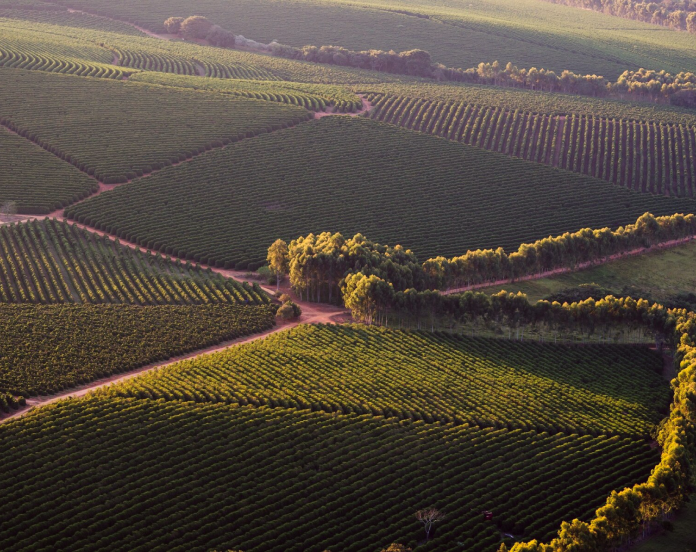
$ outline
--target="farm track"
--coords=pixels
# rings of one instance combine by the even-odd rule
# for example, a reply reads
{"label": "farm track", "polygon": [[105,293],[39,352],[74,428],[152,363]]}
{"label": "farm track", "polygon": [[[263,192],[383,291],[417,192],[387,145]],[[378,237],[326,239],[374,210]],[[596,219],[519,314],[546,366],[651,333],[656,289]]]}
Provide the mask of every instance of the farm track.
{"label": "farm track", "polygon": [[542,272],[514,279],[511,278],[488,282],[480,283],[441,291],[442,295],[447,295],[479,289],[525,281],[536,280],[552,276],[576,272],[604,264],[615,260],[661,250],[668,249],[682,245],[696,239],[696,235],[690,237],[673,240],[645,248],[639,248],[629,251],[615,254],[593,261],[583,262],[572,268],[560,268]]}

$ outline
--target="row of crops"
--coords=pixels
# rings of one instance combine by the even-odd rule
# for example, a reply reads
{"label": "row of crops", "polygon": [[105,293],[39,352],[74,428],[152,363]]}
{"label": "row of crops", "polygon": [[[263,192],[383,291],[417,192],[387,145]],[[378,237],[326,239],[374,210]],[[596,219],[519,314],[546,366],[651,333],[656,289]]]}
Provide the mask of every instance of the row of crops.
{"label": "row of crops", "polygon": [[[119,183],[185,160],[211,149],[258,134],[294,125],[311,118],[312,114],[298,107],[256,101],[239,97],[102,79],[79,79],[71,76],[0,68],[0,122],[101,181],[107,183]],[[32,102],[24,101],[31,96]]]}
{"label": "row of crops", "polygon": [[362,103],[360,97],[343,87],[339,86],[309,84],[275,81],[275,82],[252,80],[231,80],[209,79],[203,80],[199,78],[148,72],[144,72],[132,77],[133,81],[150,83],[182,88],[189,88],[242,96],[267,101],[273,101],[300,106],[313,111],[324,111],[330,106],[341,112],[353,112],[360,109]]}
{"label": "row of crops", "polygon": [[[424,550],[449,550],[448,543],[460,542],[456,549],[494,551],[500,543],[500,528],[540,539],[555,532],[561,520],[589,516],[610,491],[647,477],[659,454],[640,440],[541,433],[530,431],[402,422],[365,416],[341,416],[274,409],[92,397],[58,403],[0,428],[0,435],[7,443],[0,472],[0,484],[10,497],[20,494],[23,499],[3,513],[0,537],[5,551],[56,549],[79,551],[107,546],[112,551],[166,550],[172,552],[238,549],[272,552],[320,552],[327,549],[354,552],[378,549],[396,540],[413,546],[422,539],[422,529],[412,516],[420,508],[436,506],[448,514]],[[494,511],[494,521],[484,521],[481,510]]]}
{"label": "row of crops", "polygon": [[376,242],[412,248],[422,261],[430,257],[463,255],[468,249],[505,247],[511,249],[547,236],[588,227],[615,227],[633,222],[646,211],[662,215],[695,210],[695,201],[639,194],[603,181],[409,131],[360,117],[326,117],[289,129],[243,141],[95,197],[66,209],[66,216],[150,248],[176,256],[223,267],[254,268],[265,262],[268,245],[280,237],[288,241],[311,232],[339,232],[348,237],[360,232]]}
{"label": "row of crops", "polygon": [[97,182],[78,170],[21,137],[0,126],[0,175],[0,205],[12,201],[16,203],[18,212],[44,214],[51,212],[86,197],[98,189]]}
{"label": "row of crops", "polygon": [[405,332],[369,327],[307,325],[208,357],[190,361],[120,384],[113,392],[121,396],[202,402],[217,401],[245,405],[266,405],[344,413],[373,414],[428,421],[472,421],[484,425],[503,425],[554,432],[648,434],[669,405],[669,390],[660,377],[661,358],[645,349],[626,347],[595,346],[579,350],[561,346]]}
{"label": "row of crops", "polygon": [[130,74],[125,72],[118,67],[87,62],[47,57],[0,48],[0,67],[34,70],[67,74],[84,77],[120,79]]}
{"label": "row of crops", "polygon": [[372,94],[368,97],[376,103],[371,118],[528,160],[547,164],[604,179],[638,191],[669,195],[693,197],[696,193],[696,166],[694,160],[696,149],[696,128],[683,125],[670,125],[574,115],[556,116],[446,101],[432,101],[420,99]]}
{"label": "row of crops", "polygon": [[140,307],[125,305],[14,305],[0,304],[0,391],[21,396],[52,393],[114,374],[133,370],[142,366],[270,328],[274,325],[274,308],[269,306],[202,305]]}
{"label": "row of crops", "polygon": [[158,305],[173,304],[263,304],[270,301],[257,284],[251,285],[204,272],[199,268],[174,262],[159,255],[137,251],[71,225],[53,220],[45,220],[0,227],[0,302],[45,304],[60,303]]}
{"label": "row of crops", "polygon": [[118,60],[120,66],[149,71],[158,71],[186,75],[198,75],[196,64],[193,60],[187,60],[175,56],[164,54],[156,54],[148,52],[131,51],[118,49],[113,49],[114,53]]}

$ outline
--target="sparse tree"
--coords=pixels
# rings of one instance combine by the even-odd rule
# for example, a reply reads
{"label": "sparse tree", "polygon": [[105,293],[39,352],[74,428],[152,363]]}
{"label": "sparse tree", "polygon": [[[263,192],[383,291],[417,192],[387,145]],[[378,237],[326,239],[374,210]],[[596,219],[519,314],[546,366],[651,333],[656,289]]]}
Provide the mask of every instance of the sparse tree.
{"label": "sparse tree", "polygon": [[171,34],[178,34],[181,30],[181,26],[184,21],[184,17],[170,17],[164,22],[164,26],[167,32]]}
{"label": "sparse tree", "polygon": [[0,207],[0,214],[4,217],[9,217],[17,214],[18,208],[17,210],[17,205],[15,201],[5,201]]}
{"label": "sparse tree", "polygon": [[444,514],[436,508],[427,508],[416,512],[415,516],[418,521],[423,524],[426,535],[426,543],[429,539],[433,525],[437,522],[445,518]]}
{"label": "sparse tree", "polygon": [[278,238],[268,249],[267,260],[269,265],[269,269],[276,274],[277,291],[279,288],[280,281],[284,275],[288,273],[289,267],[288,247],[286,242]]}

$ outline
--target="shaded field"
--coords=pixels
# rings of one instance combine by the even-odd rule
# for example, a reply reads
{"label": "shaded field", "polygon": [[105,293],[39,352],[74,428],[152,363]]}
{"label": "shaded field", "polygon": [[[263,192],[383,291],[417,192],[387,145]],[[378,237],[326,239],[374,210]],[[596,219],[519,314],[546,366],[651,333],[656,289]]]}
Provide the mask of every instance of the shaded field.
{"label": "shaded field", "polygon": [[662,358],[644,349],[617,346],[571,347],[458,337],[448,334],[434,335],[356,326],[304,326],[198,360],[186,361],[111,388],[111,392],[121,396],[269,405],[341,412],[375,413],[412,419],[452,421],[457,420],[497,426],[532,428],[548,431],[585,432],[645,435],[664,416],[669,400],[667,385],[661,378]]}
{"label": "shaded field", "polygon": [[[396,540],[415,546],[423,531],[412,515],[417,509],[435,505],[448,513],[446,518],[425,550],[458,549],[463,541],[468,549],[495,551],[500,541],[500,527],[540,538],[554,533],[562,519],[587,518],[610,491],[645,479],[660,454],[641,440],[540,433],[529,431],[404,422],[371,416],[347,416],[290,410],[128,399],[90,398],[60,402],[0,427],[0,442],[5,450],[0,471],[0,483],[12,497],[21,492],[22,502],[1,513],[0,537],[6,552],[51,547],[80,551],[108,545],[110,551],[168,550],[172,552],[241,549],[271,552],[339,550],[349,552],[378,549]],[[484,522],[480,513],[484,508],[496,511],[496,522]]]}
{"label": "shaded field", "polygon": [[362,118],[328,117],[291,129],[246,140],[139,181],[134,182],[65,210],[68,216],[140,244],[182,257],[227,267],[252,268],[265,261],[267,246],[279,237],[288,240],[310,232],[337,231],[349,236],[359,232],[380,243],[397,244],[413,249],[422,260],[437,255],[451,256],[464,254],[468,249],[504,247],[515,250],[519,244],[586,227],[614,227],[631,222],[646,211],[661,215],[695,211],[694,201],[635,193],[603,181],[382,124]]}

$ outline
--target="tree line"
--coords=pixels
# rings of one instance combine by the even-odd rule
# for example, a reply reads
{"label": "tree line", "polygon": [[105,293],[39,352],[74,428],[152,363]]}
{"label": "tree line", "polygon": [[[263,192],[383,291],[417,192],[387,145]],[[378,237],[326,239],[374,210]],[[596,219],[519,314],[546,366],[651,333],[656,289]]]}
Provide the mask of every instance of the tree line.
{"label": "tree line", "polygon": [[692,0],[673,0],[663,1],[659,0],[648,2],[633,0],[545,0],[554,3],[596,11],[620,17],[668,27],[677,30],[696,33],[696,2]]}
{"label": "tree line", "polygon": [[326,45],[322,46],[309,45],[299,48],[281,44],[275,41],[265,45],[223,29],[200,15],[187,18],[171,17],[163,23],[168,32],[189,39],[207,39],[213,46],[228,47],[243,47],[260,50],[282,58],[348,67],[448,81],[484,84],[553,92],[561,92],[596,97],[615,95],[621,97],[629,96],[656,101],[663,98],[674,105],[686,107],[696,107],[696,74],[683,72],[673,75],[664,71],[654,71],[641,68],[637,71],[625,71],[614,83],[598,75],[584,75],[565,70],[559,75],[554,71],[541,68],[519,68],[510,62],[504,66],[497,61],[490,63],[482,62],[476,67],[466,69],[446,67],[442,64],[434,62],[427,51],[417,49],[401,52],[378,50],[353,51],[339,46]]}
{"label": "tree line", "polygon": [[359,234],[347,239],[339,233],[327,232],[300,237],[288,243],[278,239],[269,249],[268,263],[279,279],[288,274],[292,287],[302,300],[316,302],[342,303],[353,311],[354,316],[369,323],[386,312],[399,311],[417,315],[421,312],[453,308],[444,306],[449,299],[437,290],[465,289],[475,285],[516,279],[559,269],[571,269],[638,249],[696,236],[696,218],[693,214],[658,217],[646,212],[635,223],[613,230],[606,228],[594,230],[588,228],[522,245],[514,252],[508,254],[503,248],[469,251],[464,255],[452,258],[436,257],[421,264],[413,252],[398,245],[393,247],[376,243]]}

